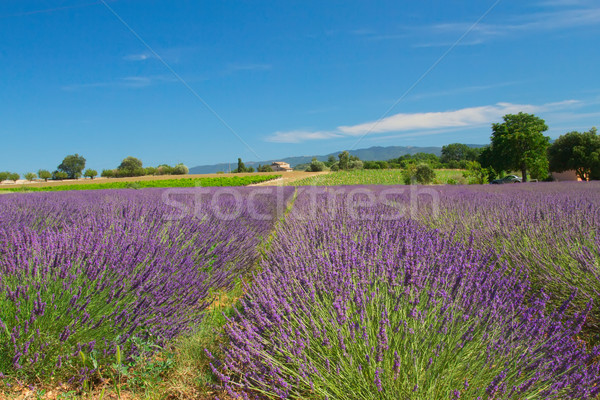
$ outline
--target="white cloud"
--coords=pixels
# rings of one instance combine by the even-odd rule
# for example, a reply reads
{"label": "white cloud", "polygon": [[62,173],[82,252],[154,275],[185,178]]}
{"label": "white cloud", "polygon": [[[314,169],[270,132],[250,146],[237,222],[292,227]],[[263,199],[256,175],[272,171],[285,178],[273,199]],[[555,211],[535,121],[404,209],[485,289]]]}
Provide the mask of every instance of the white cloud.
{"label": "white cloud", "polygon": [[379,134],[393,132],[414,132],[410,135],[423,134],[434,134],[458,128],[467,128],[491,124],[493,122],[501,120],[502,115],[521,112],[534,113],[563,110],[577,105],[581,102],[574,100],[567,100],[562,102],[534,105],[505,103],[438,112],[410,113],[399,113],[379,120],[353,125],[341,125],[334,130],[328,131],[319,130],[315,131],[305,130],[281,131],[276,132],[267,138],[267,141],[285,143],[296,143],[313,140],[320,140],[347,137],[356,137],[371,134]]}
{"label": "white cloud", "polygon": [[303,142],[309,140],[318,140],[338,138],[343,136],[342,134],[334,132],[328,131],[320,131],[298,130],[292,131],[280,131],[276,132],[267,139],[267,141],[281,143],[296,143]]}
{"label": "white cloud", "polygon": [[123,58],[124,60],[131,61],[144,61],[153,57],[150,54],[146,53],[141,53],[139,54],[131,54],[124,57]]}
{"label": "white cloud", "polygon": [[460,35],[469,29],[471,30],[467,39],[459,45],[476,45],[485,43],[492,39],[504,37],[513,37],[529,33],[542,33],[554,31],[587,27],[595,27],[600,25],[600,7],[596,5],[587,5],[582,2],[563,0],[557,0],[538,4],[544,7],[562,7],[507,18],[500,23],[480,23],[471,28],[472,22],[449,22],[422,27],[412,28],[413,34],[420,38],[420,42],[415,43],[412,47],[424,47],[447,46],[451,44],[447,38]]}

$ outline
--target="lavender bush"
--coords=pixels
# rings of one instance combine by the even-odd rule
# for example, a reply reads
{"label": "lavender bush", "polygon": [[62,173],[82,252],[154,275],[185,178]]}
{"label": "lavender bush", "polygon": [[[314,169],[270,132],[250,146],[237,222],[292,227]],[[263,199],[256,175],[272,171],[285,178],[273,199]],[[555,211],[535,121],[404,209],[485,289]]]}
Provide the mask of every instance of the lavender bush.
{"label": "lavender bush", "polygon": [[[416,219],[430,227],[454,233],[459,240],[466,243],[472,240],[479,249],[494,249],[509,265],[526,267],[535,289],[544,289],[551,297],[550,303],[556,308],[576,290],[575,303],[580,311],[592,299],[598,299],[600,295],[600,184],[596,182],[535,184],[470,186],[457,188],[447,187],[439,190],[440,200],[439,212],[436,217],[424,207]],[[597,336],[600,332],[600,310],[596,304],[586,322],[587,333]]]}
{"label": "lavender bush", "polygon": [[461,245],[447,235],[426,229],[407,219],[388,220],[389,209],[382,205],[347,209],[352,200],[338,192],[334,198],[321,199],[316,218],[304,218],[314,212],[313,196],[301,194],[285,224],[278,229],[276,239],[252,285],[247,287],[237,317],[231,319],[226,328],[228,343],[223,360],[213,360],[213,368],[228,390],[245,398],[388,399],[488,399],[528,398],[582,399],[594,397],[600,391],[598,367],[592,363],[598,356],[598,350],[589,352],[575,339],[586,317],[587,308],[567,319],[564,315],[570,304],[566,301],[552,313],[546,313],[548,294],[531,290],[525,275],[520,269],[498,262],[494,252],[476,250],[472,245]]}
{"label": "lavender bush", "polygon": [[[201,195],[195,189],[175,190],[172,196],[162,190],[137,190],[15,195],[0,196],[0,375],[24,379],[56,377],[90,377],[96,368],[112,364],[117,345],[124,358],[137,355],[136,342],[142,341],[161,346],[200,322],[203,311],[211,301],[211,291],[231,287],[235,277],[253,266],[258,254],[256,249],[261,237],[268,235],[277,216],[275,191],[249,196],[248,189],[237,189],[243,196],[218,195],[220,189],[202,189]],[[237,218],[224,221],[222,217],[228,212]],[[250,214],[261,214],[263,219],[254,218]]]}

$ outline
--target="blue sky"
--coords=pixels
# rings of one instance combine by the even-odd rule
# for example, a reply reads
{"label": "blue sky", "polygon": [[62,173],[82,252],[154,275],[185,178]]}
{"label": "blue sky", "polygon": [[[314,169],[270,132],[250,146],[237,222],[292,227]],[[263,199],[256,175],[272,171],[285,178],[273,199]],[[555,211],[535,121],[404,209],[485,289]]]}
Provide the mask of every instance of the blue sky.
{"label": "blue sky", "polygon": [[531,112],[546,120],[551,138],[572,130],[584,130],[600,125],[600,4],[597,0],[461,1],[261,1],[71,0],[3,0],[0,4],[0,137],[2,141],[1,169],[23,173],[44,168],[54,170],[66,154],[84,154],[91,169],[113,168],[129,154],[141,158],[145,165],[182,162],[190,166],[237,160],[260,160],[382,145],[439,146],[454,142],[487,144],[491,125],[507,113]]}

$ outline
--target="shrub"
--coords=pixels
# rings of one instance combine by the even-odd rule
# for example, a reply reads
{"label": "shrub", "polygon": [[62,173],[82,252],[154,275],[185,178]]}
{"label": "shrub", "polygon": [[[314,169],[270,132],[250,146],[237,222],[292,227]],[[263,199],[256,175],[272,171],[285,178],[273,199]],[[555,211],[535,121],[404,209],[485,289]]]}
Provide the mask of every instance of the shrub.
{"label": "shrub", "polygon": [[189,173],[189,171],[188,167],[181,163],[179,164],[178,164],[172,168],[172,174],[175,175],[185,175]]}
{"label": "shrub", "polygon": [[308,171],[313,172],[320,172],[325,170],[326,168],[325,163],[322,162],[317,160],[316,158],[313,158],[308,168]]}
{"label": "shrub", "polygon": [[156,175],[157,173],[157,168],[153,167],[147,167],[145,168],[144,169],[144,175],[148,176],[152,175]]}
{"label": "shrub", "polygon": [[53,174],[52,179],[55,180],[63,180],[69,178],[69,176],[67,172],[61,171],[54,171]]}
{"label": "shrub", "polygon": [[256,170],[259,172],[273,172],[273,170],[271,166],[269,165],[259,165],[258,169]]}
{"label": "shrub", "polygon": [[171,166],[164,164],[163,164],[157,167],[157,174],[160,175],[171,175],[172,173],[173,168]]}
{"label": "shrub", "polygon": [[116,177],[115,176],[115,171],[111,169],[104,169],[101,173],[101,177],[108,178]]}
{"label": "shrub", "polygon": [[415,177],[418,183],[423,184],[429,184],[434,180],[435,176],[435,172],[432,167],[427,164],[418,164],[415,170]]}

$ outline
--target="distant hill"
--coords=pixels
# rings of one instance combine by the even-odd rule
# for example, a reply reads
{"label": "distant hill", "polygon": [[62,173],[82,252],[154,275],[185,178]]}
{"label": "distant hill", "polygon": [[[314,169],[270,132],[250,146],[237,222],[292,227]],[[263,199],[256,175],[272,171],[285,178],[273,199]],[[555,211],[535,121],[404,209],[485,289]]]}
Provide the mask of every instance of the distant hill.
{"label": "distant hill", "polygon": [[[355,156],[364,161],[387,160],[399,157],[403,155],[419,153],[419,152],[430,153],[441,155],[441,147],[425,147],[403,146],[389,146],[385,147],[377,146],[349,151],[350,154]],[[337,156],[342,150],[333,153],[322,155],[316,155],[294,156],[280,159],[276,159],[259,162],[257,161],[244,161],[244,165],[256,168],[260,165],[269,164],[275,161],[281,161],[289,163],[291,167],[308,163],[315,157],[321,161],[326,161],[330,155]],[[230,163],[222,163],[210,165],[203,165],[190,168],[189,174],[204,174],[215,173],[221,171],[228,172],[230,168],[233,169],[237,168],[237,160]],[[482,147],[482,145],[468,145],[472,147]]]}

